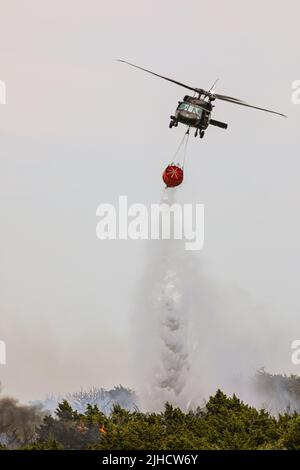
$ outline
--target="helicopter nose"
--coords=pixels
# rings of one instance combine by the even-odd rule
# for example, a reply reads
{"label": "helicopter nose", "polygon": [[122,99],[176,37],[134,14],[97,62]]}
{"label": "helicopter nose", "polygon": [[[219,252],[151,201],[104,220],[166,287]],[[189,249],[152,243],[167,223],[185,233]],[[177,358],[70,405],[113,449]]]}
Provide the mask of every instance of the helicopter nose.
{"label": "helicopter nose", "polygon": [[180,111],[180,121],[183,122],[189,123],[191,124],[196,123],[197,119],[197,116],[194,116],[196,115],[190,112],[183,110],[184,111]]}

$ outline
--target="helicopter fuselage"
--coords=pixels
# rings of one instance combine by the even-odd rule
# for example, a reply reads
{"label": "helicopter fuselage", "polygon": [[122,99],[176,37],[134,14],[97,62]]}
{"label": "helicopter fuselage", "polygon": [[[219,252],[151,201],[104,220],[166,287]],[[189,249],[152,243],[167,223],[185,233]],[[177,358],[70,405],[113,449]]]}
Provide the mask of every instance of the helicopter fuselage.
{"label": "helicopter fuselage", "polygon": [[208,127],[211,113],[212,109],[212,106],[210,102],[197,98],[185,96],[183,101],[179,101],[175,114],[175,118],[180,122],[189,126],[204,130]]}
{"label": "helicopter fuselage", "polygon": [[200,137],[204,137],[204,132],[210,124],[227,129],[227,124],[216,121],[211,119],[211,115],[213,108],[213,106],[210,100],[194,97],[188,96],[186,95],[181,102],[179,100],[174,116],[171,116],[171,119],[169,127],[177,127],[179,122],[183,124],[196,129],[196,136],[199,130]]}

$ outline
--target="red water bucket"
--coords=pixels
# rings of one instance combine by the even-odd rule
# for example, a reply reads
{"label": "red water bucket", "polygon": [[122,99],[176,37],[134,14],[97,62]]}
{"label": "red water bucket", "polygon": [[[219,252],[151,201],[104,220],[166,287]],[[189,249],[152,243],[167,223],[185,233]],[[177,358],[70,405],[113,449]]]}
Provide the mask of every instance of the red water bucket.
{"label": "red water bucket", "polygon": [[177,165],[171,164],[172,165],[168,165],[164,171],[162,176],[163,180],[167,187],[175,187],[181,184],[183,180],[183,169]]}

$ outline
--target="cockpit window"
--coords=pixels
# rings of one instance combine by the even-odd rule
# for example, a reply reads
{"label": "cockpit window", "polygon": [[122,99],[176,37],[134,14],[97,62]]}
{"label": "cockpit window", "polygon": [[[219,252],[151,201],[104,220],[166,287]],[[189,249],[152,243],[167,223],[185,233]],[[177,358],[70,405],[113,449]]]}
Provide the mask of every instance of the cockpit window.
{"label": "cockpit window", "polygon": [[182,102],[179,107],[178,109],[180,110],[184,110],[197,115],[198,118],[201,118],[203,110],[199,107],[186,102]]}

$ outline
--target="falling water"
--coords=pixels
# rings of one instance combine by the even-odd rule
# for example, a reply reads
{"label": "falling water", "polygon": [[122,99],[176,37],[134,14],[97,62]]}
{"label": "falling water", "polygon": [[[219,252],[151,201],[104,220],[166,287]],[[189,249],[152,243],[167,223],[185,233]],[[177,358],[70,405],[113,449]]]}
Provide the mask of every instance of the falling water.
{"label": "falling water", "polygon": [[[186,403],[185,390],[189,369],[188,329],[189,325],[189,319],[188,298],[186,290],[187,283],[185,278],[186,272],[183,259],[184,245],[183,240],[170,240],[153,241],[152,251],[148,268],[142,286],[139,305],[139,314],[141,318],[139,333],[140,339],[140,347],[144,350],[143,363],[139,368],[143,377],[144,389],[141,395],[145,398],[144,402],[148,409],[160,407],[167,401],[185,407]],[[165,210],[174,202],[174,189],[165,190],[161,203],[165,204]],[[141,313],[140,304],[144,305]]]}

